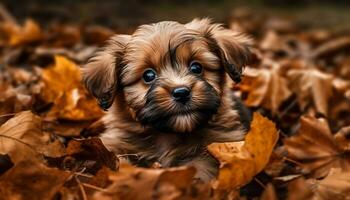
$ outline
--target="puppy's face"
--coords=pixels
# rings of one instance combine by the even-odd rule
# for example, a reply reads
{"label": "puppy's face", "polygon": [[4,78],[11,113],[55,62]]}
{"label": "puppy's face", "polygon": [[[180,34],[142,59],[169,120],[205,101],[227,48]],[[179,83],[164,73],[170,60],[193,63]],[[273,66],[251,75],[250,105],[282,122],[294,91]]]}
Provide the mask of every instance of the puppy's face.
{"label": "puppy's face", "polygon": [[[185,25],[174,22],[163,22],[151,25],[142,26],[132,35],[118,35],[112,38],[109,44],[94,57],[83,70],[83,74],[87,87],[100,101],[101,107],[108,108],[113,102],[114,98],[122,98],[134,118],[144,125],[153,127],[162,131],[183,132],[190,132],[203,125],[214,115],[220,105],[226,71],[234,79],[239,79],[241,68],[249,61],[249,40],[235,32],[223,28],[204,19],[205,20],[197,20]],[[118,92],[123,95],[116,96]]]}

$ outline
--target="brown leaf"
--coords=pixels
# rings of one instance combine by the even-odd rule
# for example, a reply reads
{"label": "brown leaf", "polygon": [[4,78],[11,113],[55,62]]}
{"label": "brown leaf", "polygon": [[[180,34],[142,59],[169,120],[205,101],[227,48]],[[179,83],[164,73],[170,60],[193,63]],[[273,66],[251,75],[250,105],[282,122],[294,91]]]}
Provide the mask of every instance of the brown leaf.
{"label": "brown leaf", "polygon": [[337,52],[338,51],[340,51],[350,47],[350,37],[348,36],[344,36],[346,37],[342,37],[334,39],[333,39],[317,47],[313,52],[312,56],[315,58],[316,58],[329,55],[329,54],[333,54]]}
{"label": "brown leaf", "polygon": [[265,52],[264,57],[272,58],[275,60],[279,60],[277,59],[283,58],[308,57],[310,53],[310,45],[296,36],[292,35],[280,35],[278,34],[274,31],[268,30],[270,31],[267,31],[264,37],[260,43],[259,44],[259,48],[263,51]]}
{"label": "brown leaf", "polygon": [[312,186],[314,193],[314,198],[312,199],[319,200],[327,200],[332,199],[343,200],[350,199],[350,172],[339,172],[342,170],[336,169],[332,169],[330,174],[325,178],[321,180],[313,180],[312,182]]}
{"label": "brown leaf", "polygon": [[288,184],[288,200],[308,200],[312,199],[313,195],[314,195],[312,189],[311,185],[305,181],[306,180],[302,177],[292,181]]}
{"label": "brown leaf", "polygon": [[311,199],[316,200],[331,200],[329,199],[344,200],[349,199],[350,191],[350,172],[342,172],[342,170],[338,168],[332,168],[329,175],[325,178],[320,180],[314,179],[308,179],[305,181],[302,177],[290,183],[288,187],[288,200],[307,200]]}
{"label": "brown leaf", "polygon": [[76,44],[80,41],[81,37],[81,35],[80,30],[78,26],[67,25],[59,24],[55,24],[51,25],[48,31],[49,32],[47,40],[50,46],[61,47],[70,47]]}
{"label": "brown leaf", "polygon": [[39,162],[33,161],[22,161],[9,170],[3,175],[0,178],[0,193],[1,195],[0,199],[23,200],[49,199],[53,199],[55,195],[71,175],[70,173],[56,169],[47,167],[43,164]]}
{"label": "brown leaf", "polygon": [[94,98],[90,95],[86,91],[81,83],[80,71],[77,65],[64,57],[60,56],[55,56],[55,65],[43,70],[42,75],[42,79],[45,85],[44,89],[43,87],[42,99],[48,102],[52,102],[53,106],[49,112],[47,117],[64,119],[71,120],[90,120],[95,119],[101,117],[103,113],[97,105]]}
{"label": "brown leaf", "polygon": [[277,196],[274,188],[272,184],[268,184],[265,190],[260,199],[261,200],[277,200]]}
{"label": "brown leaf", "polygon": [[276,115],[280,105],[292,94],[288,87],[288,83],[286,79],[279,74],[279,69],[277,65],[271,69],[262,69],[246,68],[244,72],[244,77],[240,86],[241,91],[248,93],[247,99],[243,102],[248,106],[252,106],[254,107],[261,106],[270,110]]}
{"label": "brown leaf", "polygon": [[[9,81],[3,81],[1,75],[5,76],[9,74],[3,75],[5,74],[1,74],[0,77],[0,125],[2,124],[10,118],[16,113],[21,111],[30,109],[33,103],[33,99],[32,96],[25,94],[29,92],[28,91],[24,91],[28,88],[22,86],[22,90],[19,90],[10,85]],[[22,79],[22,70],[19,70],[19,73],[16,73],[17,77],[12,77],[11,78],[12,83],[18,81],[20,85],[24,85],[25,80]],[[3,78],[6,79],[5,77]]]}
{"label": "brown leaf", "polygon": [[165,169],[150,169],[136,168],[125,164],[120,167],[119,173],[110,174],[109,179],[114,182],[102,192],[97,192],[93,197],[93,199],[133,199],[137,200],[142,199],[165,199],[169,200],[172,199],[209,199],[210,191],[210,185],[200,185],[203,187],[196,187],[190,183],[192,183],[195,173],[195,169],[184,167]]}
{"label": "brown leaf", "polygon": [[299,106],[303,111],[308,105],[312,103],[315,107],[318,112],[323,114],[323,115],[327,116],[328,112],[328,103],[330,98],[333,94],[332,89],[332,85],[333,75],[325,73],[313,68],[308,69],[296,69],[288,71],[288,77],[291,84],[290,85],[291,90],[297,95]]}
{"label": "brown leaf", "polygon": [[340,133],[333,136],[326,122],[321,120],[310,117],[302,117],[300,121],[301,125],[300,129],[297,135],[291,137],[284,140],[285,147],[288,153],[288,157],[300,163],[304,173],[310,173],[312,177],[318,178],[326,176],[331,168],[340,168],[344,170],[350,170],[350,158],[348,155],[349,151],[348,146],[350,140],[345,137],[341,137]]}
{"label": "brown leaf", "polygon": [[214,189],[223,190],[233,189],[246,184],[259,172],[264,169],[270,158],[273,149],[278,139],[278,133],[274,124],[274,123],[255,112],[254,115],[250,130],[246,137],[244,142],[218,143],[214,143],[208,146],[208,149],[211,154],[218,159],[221,164],[218,177],[214,184]]}
{"label": "brown leaf", "polygon": [[[63,121],[45,121],[43,125],[44,130],[55,134],[64,137],[74,137],[81,136],[82,131],[85,138],[85,129],[89,127],[91,125],[92,121],[65,121],[61,120]],[[98,135],[102,132],[98,132],[94,135]],[[91,136],[95,136],[93,135],[88,135]]]}
{"label": "brown leaf", "polygon": [[95,26],[88,26],[84,31],[84,39],[87,43],[92,44],[96,44],[101,45],[108,40],[114,33],[115,35],[114,31],[105,27],[101,26],[93,25]]}
{"label": "brown leaf", "polygon": [[272,152],[269,162],[265,168],[264,167],[264,172],[270,176],[273,177],[277,177],[281,175],[281,173],[283,170],[287,165],[285,162],[283,153],[285,152],[283,148],[278,147],[274,149],[274,152]]}
{"label": "brown leaf", "polygon": [[42,122],[40,117],[35,115],[29,111],[24,111],[17,114],[0,127],[0,154],[9,154],[13,162],[17,163],[22,160],[32,159],[36,157],[40,154],[43,154],[49,156],[59,156],[63,154],[64,150],[63,145],[59,141],[54,139],[50,134],[41,132],[41,128]]}
{"label": "brown leaf", "polygon": [[94,174],[98,172],[102,167],[106,167],[112,170],[116,171],[118,167],[118,162],[117,158],[114,153],[107,150],[99,138],[88,138],[90,139],[77,140],[73,140],[69,142],[66,149],[66,153],[64,156],[52,158],[53,157],[46,157],[50,166],[54,166],[65,170],[78,171],[83,171],[87,173]]}

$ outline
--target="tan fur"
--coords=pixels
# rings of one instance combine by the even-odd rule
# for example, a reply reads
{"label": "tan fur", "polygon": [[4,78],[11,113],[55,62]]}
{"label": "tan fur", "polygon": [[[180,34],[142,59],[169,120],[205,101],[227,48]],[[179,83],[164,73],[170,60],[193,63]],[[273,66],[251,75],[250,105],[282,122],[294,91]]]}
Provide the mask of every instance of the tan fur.
{"label": "tan fur", "polygon": [[[218,163],[206,150],[207,145],[214,142],[225,142],[243,140],[245,131],[242,126],[238,112],[234,109],[235,103],[228,86],[229,82],[226,78],[226,73],[233,79],[240,75],[241,69],[249,62],[250,54],[249,48],[250,40],[243,35],[231,30],[225,29],[220,25],[211,23],[208,19],[196,19],[185,25],[174,22],[162,22],[154,24],[140,26],[133,35],[114,36],[104,48],[91,59],[83,69],[83,77],[88,89],[99,99],[101,105],[106,108],[110,106],[108,114],[103,119],[107,128],[106,132],[101,136],[102,141],[109,149],[117,154],[126,158],[136,165],[150,166],[157,161],[163,167],[186,165],[194,166],[198,170],[197,177],[203,180],[210,180],[216,175]],[[191,89],[191,101],[183,105],[175,102],[171,95],[173,88],[185,86]],[[143,72],[150,67],[157,72],[157,79],[151,84],[145,83],[142,79]],[[189,64],[194,61],[199,62],[203,67],[203,72],[199,76],[189,73]]]}

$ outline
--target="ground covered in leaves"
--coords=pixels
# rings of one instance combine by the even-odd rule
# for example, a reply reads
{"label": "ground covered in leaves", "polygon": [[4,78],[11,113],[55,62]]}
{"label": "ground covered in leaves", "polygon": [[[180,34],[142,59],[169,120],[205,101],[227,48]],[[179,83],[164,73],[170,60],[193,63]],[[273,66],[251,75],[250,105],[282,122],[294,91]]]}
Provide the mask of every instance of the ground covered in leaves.
{"label": "ground covered in leaves", "polygon": [[114,31],[106,27],[96,26],[81,26],[65,24],[49,24],[45,28],[30,18],[21,23],[3,13],[0,26],[0,199],[265,199],[288,199],[292,200],[309,199],[349,199],[350,191],[350,32],[301,28],[292,22],[277,18],[256,16],[251,13],[239,12],[229,18],[226,25],[231,28],[238,29],[253,35],[255,40],[255,51],[259,62],[245,69],[242,83],[232,86],[232,91],[241,96],[245,104],[255,112],[250,131],[247,135],[245,141],[239,142],[211,144],[208,149],[221,163],[218,178],[209,183],[202,183],[192,179],[195,172],[194,168],[183,167],[164,169],[144,169],[118,163],[119,158],[107,150],[96,136],[105,129],[98,120],[104,114],[81,84],[79,68]]}

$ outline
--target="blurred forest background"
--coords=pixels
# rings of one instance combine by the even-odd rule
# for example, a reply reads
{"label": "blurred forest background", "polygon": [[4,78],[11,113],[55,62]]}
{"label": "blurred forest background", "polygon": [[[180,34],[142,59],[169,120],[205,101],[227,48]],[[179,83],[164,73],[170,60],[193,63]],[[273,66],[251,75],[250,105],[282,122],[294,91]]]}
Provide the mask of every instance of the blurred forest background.
{"label": "blurred forest background", "polygon": [[45,25],[54,22],[88,24],[97,24],[109,27],[123,32],[127,32],[134,29],[137,25],[165,20],[173,20],[182,22],[186,22],[196,17],[210,17],[220,22],[226,22],[233,17],[247,17],[248,13],[257,16],[276,16],[295,21],[299,26],[308,27],[334,28],[339,29],[348,28],[350,17],[350,4],[348,0],[246,0],[194,0],[190,1],[184,0],[130,0],[126,1],[122,0],[61,0],[2,0],[4,4],[17,18],[22,19],[29,16]]}

